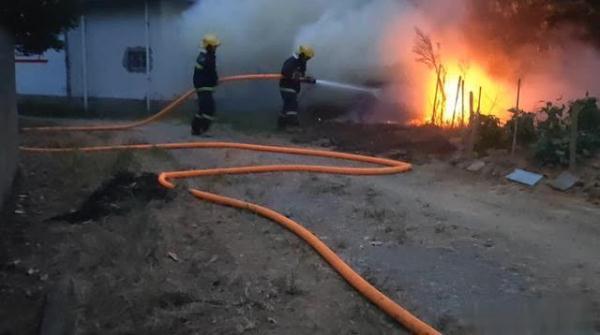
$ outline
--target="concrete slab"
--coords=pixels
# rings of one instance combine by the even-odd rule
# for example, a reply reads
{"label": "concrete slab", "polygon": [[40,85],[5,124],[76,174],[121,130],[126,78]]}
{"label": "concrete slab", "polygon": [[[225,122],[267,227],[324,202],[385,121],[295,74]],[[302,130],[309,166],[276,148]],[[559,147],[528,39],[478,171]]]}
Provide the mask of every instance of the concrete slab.
{"label": "concrete slab", "polygon": [[515,169],[515,171],[507,176],[505,177],[511,181],[522,184],[532,187],[536,185],[543,179],[542,175],[530,172],[525,170],[519,169]]}
{"label": "concrete slab", "polygon": [[551,182],[550,186],[555,189],[561,191],[567,191],[576,185],[579,180],[579,178],[571,173],[567,171],[566,171],[562,173],[559,176]]}

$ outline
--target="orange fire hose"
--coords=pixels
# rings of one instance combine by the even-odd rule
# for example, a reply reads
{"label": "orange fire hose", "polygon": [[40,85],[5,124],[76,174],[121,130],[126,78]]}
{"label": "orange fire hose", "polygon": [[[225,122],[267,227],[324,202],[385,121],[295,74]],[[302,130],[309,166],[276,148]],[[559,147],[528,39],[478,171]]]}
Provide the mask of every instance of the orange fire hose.
{"label": "orange fire hose", "polygon": [[[162,186],[171,189],[175,188],[174,180],[207,176],[281,172],[306,172],[351,175],[389,175],[407,172],[413,168],[410,164],[394,160],[337,152],[310,149],[223,142],[189,142],[183,143],[149,144],[105,146],[74,148],[56,148],[20,147],[22,151],[28,153],[59,153],[76,152],[93,153],[120,150],[142,150],[161,149],[166,150],[189,149],[230,149],[331,158],[380,165],[381,167],[362,168],[313,165],[278,165],[254,166],[163,172],[159,175],[159,181]],[[249,202],[191,188],[187,190],[196,198],[221,205],[250,211],[278,223],[301,238],[307,243],[345,279],[349,284],[370,301],[413,333],[420,335],[442,335],[438,331],[413,315],[377,289],[358,274],[313,233],[298,223],[271,209]],[[92,126],[95,131],[102,129],[108,131],[130,129],[156,120],[159,114],[166,115],[179,105],[178,101],[186,98],[193,93],[189,91],[153,117],[126,125],[114,126]],[[59,131],[83,131],[84,127],[50,127],[46,128],[30,128],[30,130]],[[244,78],[268,79],[264,76],[249,75]]]}
{"label": "orange fire hose", "polygon": [[[195,93],[194,89],[188,91],[174,100],[157,113],[147,118],[134,122],[122,124],[81,126],[70,126],[30,127],[20,128],[24,132],[31,132],[35,131],[40,132],[58,132],[62,131],[81,132],[119,131],[127,130],[146,125],[159,120],[172,112],[181,105]],[[220,83],[224,83],[237,81],[254,80],[277,80],[281,78],[281,75],[277,74],[251,74],[247,75],[240,75],[224,77],[220,79]]]}

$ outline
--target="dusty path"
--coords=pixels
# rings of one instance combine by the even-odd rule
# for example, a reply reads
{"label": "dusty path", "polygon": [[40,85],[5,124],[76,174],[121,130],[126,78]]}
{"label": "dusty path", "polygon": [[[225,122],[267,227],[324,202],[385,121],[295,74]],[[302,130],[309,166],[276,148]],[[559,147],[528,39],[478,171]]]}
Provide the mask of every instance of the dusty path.
{"label": "dusty path", "polygon": [[[387,286],[388,292],[401,291],[414,303],[413,309],[420,309],[437,319],[454,319],[474,324],[486,334],[501,334],[528,329],[535,333],[554,328],[557,335],[579,326],[582,332],[599,326],[600,318],[598,307],[600,287],[600,209],[586,202],[549,191],[543,186],[534,192],[512,184],[490,184],[441,162],[422,166],[408,175],[368,178],[292,175],[249,177],[258,180],[257,185],[249,185],[246,194],[229,190],[242,197],[250,195],[259,202],[289,213],[322,236],[335,237],[334,244],[345,244],[344,254],[357,267],[379,273],[373,279]],[[552,320],[555,314],[564,315],[561,321]],[[275,138],[269,141],[276,144],[283,139]],[[510,314],[513,323],[504,322]],[[262,158],[248,158],[252,163]],[[243,137],[235,140],[254,141]],[[231,164],[249,163],[243,160]],[[242,183],[249,178],[239,178]]]}
{"label": "dusty path", "polygon": [[[53,168],[52,177],[45,181],[33,175],[24,181],[25,189],[37,188],[46,198],[23,204],[28,215],[11,217],[21,228],[24,239],[34,244],[45,239],[37,249],[15,248],[16,242],[3,243],[7,255],[0,261],[9,262],[17,258],[49,275],[49,282],[67,276],[73,280],[80,309],[77,325],[81,333],[118,333],[129,332],[188,334],[200,332],[210,334],[405,334],[396,325],[363,300],[332,272],[308,247],[273,223],[243,212],[198,202],[183,192],[176,191],[171,201],[133,202],[133,209],[125,214],[114,214],[85,224],[45,223],[47,217],[69,211],[118,168],[153,172],[172,169],[271,163],[297,162],[303,158],[247,153],[229,150],[118,155],[104,155],[79,158],[25,157],[25,173]],[[272,174],[257,176],[200,179],[192,182],[195,186],[254,201],[277,209],[309,227],[373,283],[416,314],[450,334],[600,334],[600,209],[587,203],[540,188],[532,192],[513,185],[479,179],[439,161],[417,167],[411,174],[385,177],[351,177],[299,174]],[[170,142],[191,140],[185,125],[164,123],[115,137],[85,135],[86,142]],[[236,132],[218,127],[210,140],[224,140],[271,144],[289,144],[290,136]],[[18,293],[7,295],[12,282],[25,275],[34,287],[40,284],[15,268],[0,271],[8,280],[2,294],[18,301]],[[66,177],[74,165],[81,170],[72,190],[56,180]],[[23,308],[34,308],[43,294],[45,288],[31,295]],[[80,143],[83,139],[62,139],[63,143]],[[6,306],[1,306],[0,313],[8,314]],[[0,322],[0,330],[11,329]]]}

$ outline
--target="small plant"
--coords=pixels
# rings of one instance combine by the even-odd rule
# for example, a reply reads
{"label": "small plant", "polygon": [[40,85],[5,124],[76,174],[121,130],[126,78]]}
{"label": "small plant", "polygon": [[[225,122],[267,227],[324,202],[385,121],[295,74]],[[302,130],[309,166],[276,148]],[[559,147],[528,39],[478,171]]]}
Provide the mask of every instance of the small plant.
{"label": "small plant", "polygon": [[517,140],[519,144],[527,145],[531,144],[536,141],[537,137],[536,129],[535,124],[536,114],[521,111],[520,113],[514,113],[513,117],[506,123],[504,127],[505,133],[506,138],[512,138],[514,132],[514,128],[515,120],[518,120],[517,136]]}
{"label": "small plant", "polygon": [[597,99],[595,98],[586,98],[584,99],[578,100],[574,103],[578,103],[582,105],[582,108],[579,114],[578,121],[578,130],[586,132],[593,132],[597,133],[600,132],[600,109],[598,108]]}
{"label": "small plant", "polygon": [[538,124],[538,140],[534,145],[534,156],[541,164],[557,164],[564,165],[568,163],[569,134],[566,122],[564,122],[566,105],[558,106],[549,102],[538,111],[546,119]]}
{"label": "small plant", "polygon": [[545,120],[539,123],[538,128],[540,135],[554,138],[563,136],[566,130],[566,123],[564,122],[566,105],[557,106],[550,102],[547,102],[546,106],[541,108],[539,112],[543,117],[545,114]]}
{"label": "small plant", "polygon": [[488,150],[502,148],[506,147],[507,139],[504,131],[498,118],[492,115],[479,115],[479,126],[474,149],[480,154],[484,154]]}
{"label": "small plant", "polygon": [[578,151],[587,156],[600,149],[600,110],[598,106],[596,98],[584,98],[575,102],[580,104],[581,108],[578,118],[578,128],[579,132],[578,141]]}

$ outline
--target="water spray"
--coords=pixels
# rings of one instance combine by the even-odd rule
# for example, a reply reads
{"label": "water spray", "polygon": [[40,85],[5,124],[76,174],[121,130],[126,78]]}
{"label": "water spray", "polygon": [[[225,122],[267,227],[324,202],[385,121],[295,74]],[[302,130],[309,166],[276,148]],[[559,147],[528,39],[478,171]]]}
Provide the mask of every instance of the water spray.
{"label": "water spray", "polygon": [[319,80],[315,80],[315,84],[336,89],[352,91],[366,93],[374,96],[379,98],[381,94],[381,89],[364,86],[350,84],[318,79]]}

